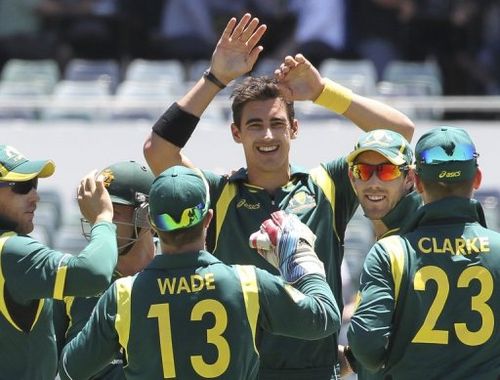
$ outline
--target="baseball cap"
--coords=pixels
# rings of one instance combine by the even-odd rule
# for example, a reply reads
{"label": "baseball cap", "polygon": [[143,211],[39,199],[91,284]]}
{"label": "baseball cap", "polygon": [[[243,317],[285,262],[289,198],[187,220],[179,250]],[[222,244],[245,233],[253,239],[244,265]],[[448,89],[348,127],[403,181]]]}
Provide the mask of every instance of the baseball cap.
{"label": "baseball cap", "polygon": [[416,170],[418,175],[423,179],[428,181],[445,182],[455,182],[467,180],[471,180],[474,176],[477,170],[477,159],[479,155],[473,142],[469,135],[464,129],[446,126],[442,126],[431,130],[423,135],[418,141],[415,148],[416,158]]}
{"label": "baseball cap", "polygon": [[376,129],[361,135],[356,144],[353,151],[347,155],[347,162],[352,165],[358,155],[366,151],[374,151],[384,156],[393,164],[397,165],[412,164],[413,160],[413,152],[407,140],[400,134],[390,130],[380,129]]}
{"label": "baseball cap", "polygon": [[149,197],[150,209],[150,220],[152,225],[157,229],[161,231],[172,231],[192,227],[200,223],[208,212],[210,205],[210,200],[208,184],[200,170],[179,166],[173,166],[160,174],[154,181],[152,185]]}
{"label": "baseball cap", "polygon": [[118,204],[138,206],[147,200],[154,178],[154,176],[148,168],[138,162],[132,160],[115,163],[102,170],[100,174],[104,176],[104,183],[110,195],[111,201]]}
{"label": "baseball cap", "polygon": [[18,150],[11,146],[7,145],[0,145],[0,181],[7,182],[21,182],[28,181],[36,177],[40,177],[43,178],[51,176],[55,170],[55,163],[51,160],[35,160],[31,161],[22,155]]}

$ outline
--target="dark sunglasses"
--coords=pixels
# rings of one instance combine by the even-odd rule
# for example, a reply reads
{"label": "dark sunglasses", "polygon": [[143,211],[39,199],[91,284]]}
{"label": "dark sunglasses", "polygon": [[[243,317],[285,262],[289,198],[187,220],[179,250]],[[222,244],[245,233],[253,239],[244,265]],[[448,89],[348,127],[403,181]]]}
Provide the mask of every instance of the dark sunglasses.
{"label": "dark sunglasses", "polygon": [[379,179],[383,181],[390,181],[400,177],[402,173],[408,171],[408,165],[396,165],[388,163],[381,164],[377,165],[373,165],[361,163],[351,165],[350,169],[354,178],[359,179],[363,181],[367,181],[371,178],[374,173],[376,173]]}
{"label": "dark sunglasses", "polygon": [[18,182],[0,182],[0,187],[10,187],[10,188],[14,193],[23,195],[27,194],[33,189],[37,189],[38,183],[38,178],[36,177],[28,181]]}

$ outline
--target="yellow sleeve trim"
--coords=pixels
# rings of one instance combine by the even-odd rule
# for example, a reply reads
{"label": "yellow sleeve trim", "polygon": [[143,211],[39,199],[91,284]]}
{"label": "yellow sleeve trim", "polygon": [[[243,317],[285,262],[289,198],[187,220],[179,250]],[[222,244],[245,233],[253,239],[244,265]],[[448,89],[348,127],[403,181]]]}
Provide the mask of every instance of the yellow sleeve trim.
{"label": "yellow sleeve trim", "polygon": [[401,285],[404,268],[405,260],[405,252],[399,236],[395,235],[394,236],[390,236],[379,241],[382,245],[388,254],[390,259],[391,265],[391,270],[394,283],[394,295],[395,303],[397,304],[400,289]]}
{"label": "yellow sleeve trim", "polygon": [[345,113],[349,107],[352,101],[353,91],[339,84],[328,79],[326,79],[326,83],[323,90],[314,103],[322,106],[334,112],[341,114]]}
{"label": "yellow sleeve trim", "polygon": [[253,266],[244,266],[236,265],[235,267],[238,271],[242,288],[246,312],[251,329],[255,352],[258,354],[255,341],[256,339],[256,330],[259,312],[260,312],[259,298],[259,294],[255,269]]}
{"label": "yellow sleeve trim", "polygon": [[53,298],[57,300],[63,300],[64,296],[64,289],[67,272],[67,266],[65,262],[65,258],[69,255],[64,255],[59,262],[55,280],[53,295]]}

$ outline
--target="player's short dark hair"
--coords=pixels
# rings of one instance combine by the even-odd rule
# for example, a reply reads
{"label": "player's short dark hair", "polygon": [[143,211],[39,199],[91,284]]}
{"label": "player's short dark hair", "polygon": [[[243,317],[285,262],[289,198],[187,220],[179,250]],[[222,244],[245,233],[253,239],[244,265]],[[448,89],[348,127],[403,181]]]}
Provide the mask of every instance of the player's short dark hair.
{"label": "player's short dark hair", "polygon": [[286,101],[283,97],[280,91],[276,80],[265,76],[259,77],[248,77],[236,86],[232,93],[231,97],[233,100],[232,104],[233,122],[240,129],[242,115],[244,106],[249,102],[259,100],[257,101],[262,101],[279,98],[282,99],[286,106],[287,116],[291,124],[295,117],[294,106],[293,102]]}
{"label": "player's short dark hair", "polygon": [[191,243],[195,240],[198,240],[203,232],[204,223],[200,223],[192,227],[176,230],[168,232],[164,231],[157,231],[158,236],[162,242],[168,245],[176,247],[180,247]]}

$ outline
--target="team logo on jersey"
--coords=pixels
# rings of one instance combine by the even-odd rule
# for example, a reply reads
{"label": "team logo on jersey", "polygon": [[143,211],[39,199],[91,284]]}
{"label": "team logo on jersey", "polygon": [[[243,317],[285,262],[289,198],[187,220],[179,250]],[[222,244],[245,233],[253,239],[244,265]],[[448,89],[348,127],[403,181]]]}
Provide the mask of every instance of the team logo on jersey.
{"label": "team logo on jersey", "polygon": [[105,176],[104,177],[104,185],[107,189],[109,187],[114,179],[114,175],[111,169],[106,169],[101,172],[101,175]]}
{"label": "team logo on jersey", "polygon": [[304,191],[299,191],[293,196],[285,210],[295,214],[300,214],[304,210],[308,210],[313,208],[316,206],[316,202],[313,196],[308,193]]}

